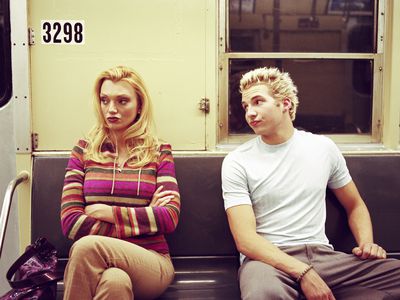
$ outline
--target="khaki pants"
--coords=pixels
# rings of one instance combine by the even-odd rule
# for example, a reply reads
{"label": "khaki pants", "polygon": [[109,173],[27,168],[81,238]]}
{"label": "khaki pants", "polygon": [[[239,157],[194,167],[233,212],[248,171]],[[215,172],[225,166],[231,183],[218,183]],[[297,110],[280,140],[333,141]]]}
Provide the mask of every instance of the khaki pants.
{"label": "khaki pants", "polygon": [[[279,247],[286,253],[308,264],[312,264],[316,271],[331,289],[337,300],[346,299],[353,300],[360,299],[365,300],[396,299],[400,299],[400,260],[392,259],[366,260],[361,260],[353,255],[335,251],[326,246],[316,245],[301,245],[303,246]],[[246,258],[239,271],[239,276],[242,299],[247,300],[286,299],[305,299],[298,283],[285,273],[278,270],[264,263]]]}
{"label": "khaki pants", "polygon": [[131,300],[134,299],[152,299],[157,297],[166,289],[173,279],[174,275],[174,269],[169,257],[161,255],[154,251],[150,251],[131,243],[119,239],[101,236],[85,236],[74,243],[70,251],[70,257],[64,275],[64,282],[65,286],[64,299],[68,300],[105,299]]}

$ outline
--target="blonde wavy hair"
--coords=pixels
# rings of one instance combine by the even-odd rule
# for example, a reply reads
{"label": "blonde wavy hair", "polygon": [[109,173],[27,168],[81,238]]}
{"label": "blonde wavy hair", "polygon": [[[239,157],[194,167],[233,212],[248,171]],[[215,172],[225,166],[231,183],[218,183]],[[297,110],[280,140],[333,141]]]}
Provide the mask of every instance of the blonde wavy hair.
{"label": "blonde wavy hair", "polygon": [[264,67],[262,68],[258,68],[248,72],[243,75],[240,81],[240,92],[243,93],[243,91],[248,89],[254,85],[262,83],[266,84],[270,91],[272,95],[276,100],[281,101],[285,99],[289,99],[291,103],[291,107],[288,111],[292,121],[295,120],[297,108],[299,104],[297,95],[298,91],[288,73],[279,71],[279,69],[275,68],[270,68]]}
{"label": "blonde wavy hair", "polygon": [[97,161],[104,161],[105,157],[101,150],[103,144],[106,140],[111,138],[111,133],[106,121],[101,110],[100,93],[101,88],[104,81],[109,80],[114,82],[123,81],[129,83],[135,91],[139,101],[140,113],[135,121],[131,126],[127,128],[124,134],[125,145],[127,146],[130,156],[134,156],[136,159],[128,163],[132,166],[141,167],[157,159],[159,155],[159,142],[155,134],[152,105],[148,92],[142,79],[137,72],[130,68],[123,66],[118,66],[109,69],[101,73],[95,81],[94,94],[94,101],[93,101],[97,122],[88,134],[88,147],[85,154],[91,159]]}

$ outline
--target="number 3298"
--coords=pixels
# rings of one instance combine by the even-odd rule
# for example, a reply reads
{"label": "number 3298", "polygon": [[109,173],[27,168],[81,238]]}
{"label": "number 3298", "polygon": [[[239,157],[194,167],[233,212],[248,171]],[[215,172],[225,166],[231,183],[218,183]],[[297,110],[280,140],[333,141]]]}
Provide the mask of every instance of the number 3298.
{"label": "number 3298", "polygon": [[51,20],[49,21],[41,21],[41,27],[42,44],[84,44],[84,21],[67,21],[59,20],[55,21]]}

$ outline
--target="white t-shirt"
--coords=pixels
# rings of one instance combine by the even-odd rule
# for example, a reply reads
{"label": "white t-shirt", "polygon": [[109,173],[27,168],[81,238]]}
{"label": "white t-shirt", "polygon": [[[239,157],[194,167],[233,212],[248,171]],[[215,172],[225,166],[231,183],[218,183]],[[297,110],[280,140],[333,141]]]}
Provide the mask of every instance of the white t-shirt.
{"label": "white t-shirt", "polygon": [[227,155],[222,166],[222,186],[225,209],[242,204],[252,205],[256,219],[256,232],[278,246],[283,246],[305,244],[319,244],[330,245],[325,233],[326,207],[325,199],[327,186],[333,189],[342,187],[352,181],[346,165],[344,158],[335,144],[329,138],[295,129],[293,136],[287,141],[278,145],[269,145],[263,142],[260,136],[245,143]]}

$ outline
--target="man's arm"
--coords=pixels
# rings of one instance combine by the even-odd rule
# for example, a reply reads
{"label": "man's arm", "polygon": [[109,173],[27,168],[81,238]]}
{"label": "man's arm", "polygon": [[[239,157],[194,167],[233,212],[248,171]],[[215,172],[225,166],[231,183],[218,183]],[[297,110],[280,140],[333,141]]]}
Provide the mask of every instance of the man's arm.
{"label": "man's arm", "polygon": [[336,189],[332,189],[332,190],[341,204],[345,209],[347,214],[349,226],[354,236],[358,246],[353,249],[352,253],[362,259],[386,258],[386,251],[378,245],[373,242],[373,233],[371,220],[369,212],[353,181],[351,181],[343,187]]}
{"label": "man's arm", "polygon": [[[307,269],[308,265],[285,253],[256,232],[256,222],[253,210],[250,205],[240,205],[231,207],[226,210],[228,218],[229,225],[237,247],[240,252],[250,259],[261,261],[274,267],[286,273],[293,278],[297,279],[303,271]],[[330,289],[313,268],[302,277],[300,282],[301,288],[307,299],[335,299]]]}

